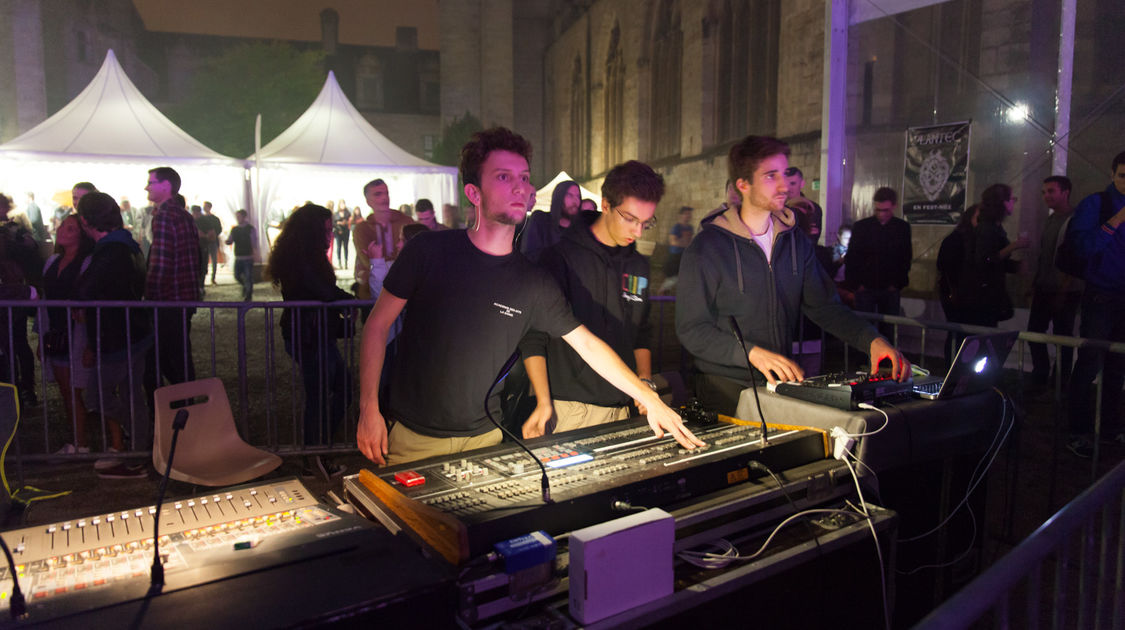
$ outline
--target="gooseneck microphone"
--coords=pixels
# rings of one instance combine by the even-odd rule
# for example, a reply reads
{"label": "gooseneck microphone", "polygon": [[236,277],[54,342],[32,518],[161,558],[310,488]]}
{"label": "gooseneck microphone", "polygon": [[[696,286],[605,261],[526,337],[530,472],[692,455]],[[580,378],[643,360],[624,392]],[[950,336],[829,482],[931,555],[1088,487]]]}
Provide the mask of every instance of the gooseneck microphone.
{"label": "gooseneck microphone", "polygon": [[150,583],[153,590],[159,590],[164,584],[164,569],[160,560],[159,545],[159,523],[162,506],[173,462],[180,431],[185,427],[189,414],[187,408],[181,408],[176,414],[172,422],[173,433],[165,470],[160,485],[154,513],[154,532],[153,536],[154,558],[151,570],[151,578]]}
{"label": "gooseneck microphone", "polygon": [[17,620],[27,616],[26,601],[19,584],[19,578],[17,570],[17,566],[14,560],[9,547],[1,535],[0,538],[0,546],[5,556],[8,566],[12,582],[12,591],[9,600],[9,610],[11,619]]}
{"label": "gooseneck microphone", "polygon": [[760,404],[759,394],[757,389],[755,368],[750,362],[748,353],[742,333],[735,317],[732,314],[729,318],[730,329],[736,338],[742,350],[742,354],[746,359],[751,384],[760,421],[762,438],[761,443],[764,448],[768,443],[766,422]]}
{"label": "gooseneck microphone", "polygon": [[529,454],[541,470],[542,474],[541,480],[542,496],[544,503],[553,503],[550,494],[549,480],[545,466],[523,442],[521,438],[517,436],[497,422],[492,415],[488,404],[495,387],[505,379],[510,371],[521,357],[521,351],[517,348],[502,367],[487,392],[484,402],[484,408],[486,415],[491,422],[525,451]]}

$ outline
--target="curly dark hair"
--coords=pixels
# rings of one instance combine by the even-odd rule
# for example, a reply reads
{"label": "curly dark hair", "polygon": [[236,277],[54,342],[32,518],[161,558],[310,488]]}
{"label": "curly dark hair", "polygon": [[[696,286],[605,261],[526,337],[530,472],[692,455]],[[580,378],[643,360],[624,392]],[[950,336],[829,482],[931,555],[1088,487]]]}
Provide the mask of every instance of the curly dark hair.
{"label": "curly dark hair", "polygon": [[641,201],[658,203],[664,194],[665,186],[663,177],[646,164],[635,160],[630,160],[611,169],[604,179],[601,189],[602,197],[607,199],[611,207],[616,207],[623,203],[626,197],[632,197]]}
{"label": "curly dark hair", "polygon": [[123,222],[119,205],[113,197],[103,192],[87,192],[78,203],[77,213],[92,229],[106,233],[123,227]]}
{"label": "curly dark hair", "polygon": [[314,273],[330,283],[335,283],[335,275],[331,264],[326,255],[328,245],[325,235],[325,223],[331,221],[332,213],[324,206],[308,203],[293,212],[285,221],[271,251],[266,271],[267,276],[275,287],[279,287],[291,281],[299,282],[298,278],[305,274],[305,270],[311,266]]}
{"label": "curly dark hair", "polygon": [[481,182],[481,169],[489,154],[495,151],[507,151],[521,155],[530,163],[532,156],[532,146],[525,138],[504,127],[495,127],[474,133],[470,141],[462,148],[460,166],[461,177],[465,185],[471,184],[479,186]]}

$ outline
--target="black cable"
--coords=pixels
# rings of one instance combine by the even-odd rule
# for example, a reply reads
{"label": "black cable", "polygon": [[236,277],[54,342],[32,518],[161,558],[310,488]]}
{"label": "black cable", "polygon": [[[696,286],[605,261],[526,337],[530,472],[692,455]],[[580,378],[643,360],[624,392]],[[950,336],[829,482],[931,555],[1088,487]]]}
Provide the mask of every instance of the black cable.
{"label": "black cable", "polygon": [[154,514],[154,557],[151,572],[151,587],[157,590],[164,585],[164,572],[159,553],[159,525],[160,515],[168,481],[171,471],[179,434],[186,425],[189,413],[187,409],[181,408],[177,413],[172,423],[173,433],[165,470],[159,489]]}
{"label": "black cable", "polygon": [[767,427],[765,418],[761,408],[758,390],[756,380],[756,370],[750,361],[749,356],[741,330],[735,317],[732,314],[729,318],[729,322],[731,330],[739,344],[743,354],[746,358],[750,379],[752,389],[761,424],[760,428],[762,435],[761,442],[763,447],[767,445]]}
{"label": "black cable", "polygon": [[[800,510],[793,500],[779,477],[765,464],[757,460],[749,460],[748,467],[754,470],[762,471],[770,475],[789,503],[795,513],[800,512]],[[803,517],[802,521],[805,525],[813,539],[816,545],[818,553],[818,557],[824,557],[818,535],[807,519]]]}
{"label": "black cable", "polygon": [[3,551],[7,561],[13,584],[12,589],[12,593],[9,602],[9,608],[11,619],[19,619],[26,616],[26,601],[19,585],[18,577],[15,563],[9,547],[1,535],[0,538],[0,547]]}
{"label": "black cable", "polygon": [[505,427],[495,420],[489,407],[489,401],[496,386],[501,383],[521,356],[521,351],[517,348],[502,367],[500,371],[487,391],[484,401],[484,409],[487,417],[493,424],[522,448],[536,463],[540,467],[542,475],[541,480],[542,497],[544,503],[552,503],[548,475],[545,467],[538,457],[524,444],[522,440]]}

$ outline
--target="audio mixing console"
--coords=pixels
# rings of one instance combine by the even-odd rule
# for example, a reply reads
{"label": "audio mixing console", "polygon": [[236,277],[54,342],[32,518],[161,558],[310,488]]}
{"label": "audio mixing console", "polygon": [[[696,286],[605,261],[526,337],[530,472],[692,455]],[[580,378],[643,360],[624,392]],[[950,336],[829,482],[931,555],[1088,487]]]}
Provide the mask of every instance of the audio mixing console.
{"label": "audio mixing console", "polygon": [[644,419],[608,424],[526,442],[547,469],[553,502],[543,502],[540,466],[512,442],[452,456],[425,460],[346,477],[344,485],[349,501],[359,509],[393,529],[403,529],[455,565],[491,549],[492,543],[540,529],[556,534],[620,516],[635,508],[665,506],[745,481],[752,476],[747,464],[753,459],[779,470],[823,459],[827,454],[824,432],[770,424],[767,446],[762,447],[760,427],[721,422],[707,426],[690,427],[708,446],[686,451],[668,435],[657,439]]}
{"label": "audio mixing console", "polygon": [[[353,543],[355,538],[371,531],[372,525],[363,519],[337,512],[317,502],[296,478],[268,483],[239,486],[209,494],[167,501],[160,512],[160,551],[165,569],[165,593],[288,562],[338,552]],[[28,602],[29,620],[41,620],[146,596],[153,557],[154,505],[136,508],[0,533],[13,552],[21,587]],[[12,582],[7,565],[0,570],[0,613],[6,617]]]}

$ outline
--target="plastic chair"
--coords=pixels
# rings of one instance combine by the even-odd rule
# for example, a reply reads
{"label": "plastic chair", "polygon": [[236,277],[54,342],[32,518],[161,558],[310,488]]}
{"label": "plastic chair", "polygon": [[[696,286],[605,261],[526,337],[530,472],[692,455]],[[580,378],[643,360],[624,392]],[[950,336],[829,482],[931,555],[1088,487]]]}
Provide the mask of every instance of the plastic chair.
{"label": "plastic chair", "polygon": [[218,377],[204,379],[161,387],[155,391],[155,428],[152,461],[158,473],[164,474],[172,439],[172,422],[179,408],[186,408],[190,414],[185,428],[181,431],[170,477],[177,480],[204,486],[223,486],[247,482],[277,468],[283,462],[279,456],[247,444],[238,434],[224,386]]}

